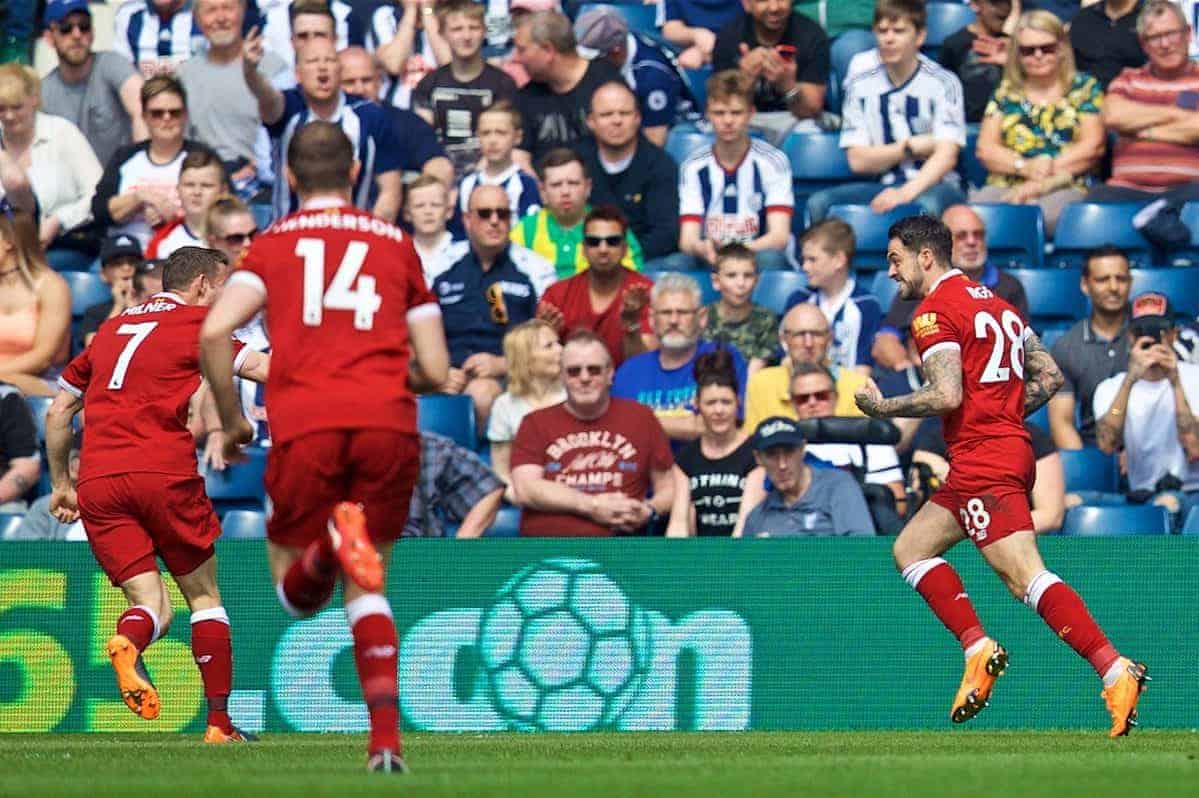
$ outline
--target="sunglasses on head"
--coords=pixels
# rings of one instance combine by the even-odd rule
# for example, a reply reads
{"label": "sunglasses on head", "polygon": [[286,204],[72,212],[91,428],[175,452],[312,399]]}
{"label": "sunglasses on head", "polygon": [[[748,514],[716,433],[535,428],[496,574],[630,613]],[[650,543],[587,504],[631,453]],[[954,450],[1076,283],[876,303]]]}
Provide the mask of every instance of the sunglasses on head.
{"label": "sunglasses on head", "polygon": [[1038,45],[1020,45],[1018,49],[1021,57],[1028,57],[1044,55],[1053,55],[1057,53],[1058,49],[1058,43],[1053,43]]}
{"label": "sunglasses on head", "polygon": [[578,365],[565,367],[564,371],[569,377],[576,378],[580,376],[585,369],[588,375],[593,377],[600,376],[604,371],[605,367],[600,365],[593,365],[581,366]]}
{"label": "sunglasses on head", "polygon": [[93,27],[91,19],[85,19],[71,22],[60,22],[55,25],[55,29],[59,34],[68,35],[76,31],[85,34],[90,33]]}
{"label": "sunglasses on head", "polygon": [[232,233],[222,236],[222,240],[227,244],[231,246],[239,246],[245,243],[249,243],[260,231],[256,228],[246,233]]}
{"label": "sunglasses on head", "polygon": [[618,247],[623,243],[624,237],[620,235],[599,236],[589,235],[584,235],[584,244],[589,247],[597,247],[603,244],[613,248]]}
{"label": "sunglasses on head", "polygon": [[494,218],[501,222],[510,220],[511,216],[511,209],[508,207],[497,207],[495,208],[478,208],[473,210],[473,213],[480,219],[484,221],[490,221]]}
{"label": "sunglasses on head", "polygon": [[146,112],[150,118],[157,120],[172,119],[181,119],[186,111],[182,108],[170,108],[168,109],[147,109]]}
{"label": "sunglasses on head", "polygon": [[831,399],[832,395],[832,390],[822,390],[809,393],[797,393],[792,395],[792,402],[796,405],[804,405],[811,401],[823,402]]}

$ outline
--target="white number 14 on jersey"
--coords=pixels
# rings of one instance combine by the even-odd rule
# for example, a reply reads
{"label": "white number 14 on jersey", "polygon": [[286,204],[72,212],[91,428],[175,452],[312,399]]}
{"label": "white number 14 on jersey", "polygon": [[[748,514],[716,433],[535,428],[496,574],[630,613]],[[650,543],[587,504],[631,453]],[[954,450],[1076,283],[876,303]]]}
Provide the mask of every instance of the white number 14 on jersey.
{"label": "white number 14 on jersey", "polygon": [[375,292],[376,282],[374,276],[359,274],[368,253],[369,245],[361,241],[353,241],[349,243],[327,291],[325,291],[325,241],[317,238],[302,238],[297,241],[295,253],[304,260],[304,276],[302,322],[308,326],[319,326],[322,322],[324,309],[354,311],[354,328],[358,330],[372,330],[374,317],[381,307],[381,297]]}

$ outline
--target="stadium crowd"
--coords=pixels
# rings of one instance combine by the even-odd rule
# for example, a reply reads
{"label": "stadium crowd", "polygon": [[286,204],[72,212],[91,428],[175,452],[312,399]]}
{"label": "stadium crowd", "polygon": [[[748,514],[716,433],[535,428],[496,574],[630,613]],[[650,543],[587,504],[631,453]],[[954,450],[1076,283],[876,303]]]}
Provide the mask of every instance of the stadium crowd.
{"label": "stadium crowd", "polygon": [[[853,394],[871,378],[887,397],[912,391],[923,379],[909,329],[925,323],[886,277],[883,255],[889,222],[914,212],[940,216],[953,234],[953,265],[1013,304],[1042,336],[1066,378],[1060,393],[1027,422],[1038,462],[1032,514],[1038,533],[1069,529],[1068,508],[1079,504],[1163,508],[1164,522],[1182,530],[1199,495],[1199,325],[1199,268],[1199,134],[1199,55],[1190,0],[972,0],[966,4],[917,0],[741,0],[676,0],[604,7],[552,0],[131,0],[109,4],[38,2],[39,42],[11,27],[0,72],[0,514],[0,538],[78,539],[81,531],[48,516],[38,426],[60,371],[103,323],[161,291],[160,261],[187,244],[221,249],[235,263],[260,231],[298,206],[283,177],[289,140],[312,119],[337,122],[356,146],[355,205],[410,229],[429,286],[441,305],[452,362],[448,382],[422,400],[422,476],[407,534],[422,536],[653,534],[763,536],[895,533],[949,472],[939,420],[898,419],[898,441],[810,438],[817,418],[861,418]],[[190,412],[202,469],[216,490],[247,478],[257,485],[213,496],[240,520],[261,506],[261,470],[225,464],[211,400],[201,389]],[[258,448],[271,445],[262,386],[240,386]],[[268,325],[260,317],[238,333],[248,346],[269,352]]]}

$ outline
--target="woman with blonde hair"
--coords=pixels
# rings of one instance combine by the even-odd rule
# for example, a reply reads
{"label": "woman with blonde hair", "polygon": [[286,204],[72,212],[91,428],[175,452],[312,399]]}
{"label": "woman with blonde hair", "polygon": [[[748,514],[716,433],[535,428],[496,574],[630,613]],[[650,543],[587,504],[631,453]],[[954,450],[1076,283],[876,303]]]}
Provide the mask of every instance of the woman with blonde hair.
{"label": "woman with blonde hair", "polygon": [[69,355],[71,308],[70,290],[63,278],[49,268],[43,257],[32,215],[24,211],[14,211],[4,200],[0,200],[0,381],[14,385],[27,395],[52,396],[57,390],[54,381]]}
{"label": "woman with blonde hair", "polygon": [[1105,149],[1105,132],[1101,116],[1103,98],[1101,86],[1094,77],[1077,71],[1067,29],[1055,15],[1043,9],[1023,13],[1013,34],[1003,79],[985,110],[977,147],[978,159],[988,168],[987,186],[971,194],[971,202],[1035,203],[1041,207],[1050,237],[1064,206],[1082,199]]}
{"label": "woman with blonde hair", "polygon": [[507,482],[510,478],[509,460],[511,444],[524,416],[535,410],[561,403],[566,398],[561,376],[561,359],[562,347],[557,333],[549,323],[540,319],[532,319],[515,327],[506,334],[503,340],[504,357],[508,365],[507,390],[498,397],[493,404],[487,430],[493,470]]}
{"label": "woman with blonde hair", "polygon": [[47,248],[61,235],[92,222],[91,205],[96,186],[102,176],[102,168],[91,146],[79,129],[65,118],[40,112],[40,82],[34,69],[10,62],[0,66],[0,127],[3,131],[3,148],[25,171],[41,211],[39,241]]}

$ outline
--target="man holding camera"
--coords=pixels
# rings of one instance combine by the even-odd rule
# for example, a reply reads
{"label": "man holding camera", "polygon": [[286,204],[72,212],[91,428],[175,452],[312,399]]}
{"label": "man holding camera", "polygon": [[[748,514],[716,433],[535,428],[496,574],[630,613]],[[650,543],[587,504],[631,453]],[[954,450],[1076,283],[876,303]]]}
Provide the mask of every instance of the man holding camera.
{"label": "man holding camera", "polygon": [[1169,300],[1162,293],[1146,292],[1133,299],[1128,333],[1131,341],[1127,370],[1098,384],[1093,399],[1097,428],[1097,444],[1104,452],[1111,453],[1122,447],[1127,457],[1130,500],[1152,501],[1185,518],[1185,511],[1199,500],[1199,425],[1191,409],[1199,405],[1199,365],[1179,362],[1173,346],[1178,334]]}

